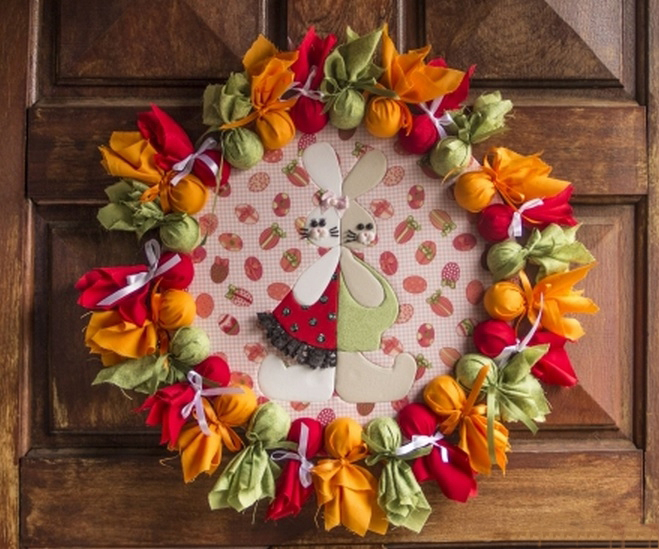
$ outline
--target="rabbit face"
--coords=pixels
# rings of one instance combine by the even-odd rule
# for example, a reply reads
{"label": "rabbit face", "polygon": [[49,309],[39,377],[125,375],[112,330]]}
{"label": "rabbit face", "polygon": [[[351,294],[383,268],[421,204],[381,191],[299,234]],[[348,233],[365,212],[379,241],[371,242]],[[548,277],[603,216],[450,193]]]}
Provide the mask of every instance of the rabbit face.
{"label": "rabbit face", "polygon": [[304,227],[299,230],[300,236],[316,246],[324,248],[331,248],[340,244],[340,221],[338,213],[335,209],[331,208],[324,211],[317,207],[307,216]]}
{"label": "rabbit face", "polygon": [[353,201],[341,220],[341,224],[342,244],[346,247],[352,249],[360,249],[374,244],[377,238],[375,221],[367,211],[357,203]]}

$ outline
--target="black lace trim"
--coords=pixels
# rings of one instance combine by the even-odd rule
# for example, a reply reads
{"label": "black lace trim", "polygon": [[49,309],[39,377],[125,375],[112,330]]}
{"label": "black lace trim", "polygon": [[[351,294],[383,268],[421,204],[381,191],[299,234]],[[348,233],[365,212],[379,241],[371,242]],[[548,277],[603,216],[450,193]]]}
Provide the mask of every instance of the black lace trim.
{"label": "black lace trim", "polygon": [[335,367],[337,360],[337,353],[336,349],[322,349],[297,340],[288,334],[281,326],[275,317],[270,313],[257,313],[259,323],[266,331],[266,335],[271,344],[285,355],[290,357],[300,364],[307,365],[313,369],[322,368]]}

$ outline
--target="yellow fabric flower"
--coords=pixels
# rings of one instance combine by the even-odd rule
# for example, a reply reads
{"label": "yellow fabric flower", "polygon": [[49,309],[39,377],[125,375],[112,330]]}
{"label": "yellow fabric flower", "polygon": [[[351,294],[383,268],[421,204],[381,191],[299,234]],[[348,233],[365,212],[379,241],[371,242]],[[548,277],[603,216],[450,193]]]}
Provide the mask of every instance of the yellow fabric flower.
{"label": "yellow fabric flower", "polygon": [[577,319],[564,317],[570,313],[580,313],[593,314],[599,311],[599,307],[590,299],[582,296],[582,291],[573,290],[573,286],[584,278],[595,263],[568,271],[551,275],[541,279],[533,288],[524,271],[519,272],[521,288],[512,282],[506,281],[495,284],[486,291],[484,298],[484,306],[489,315],[500,320],[511,321],[525,313],[530,323],[534,324],[541,310],[540,325],[547,330],[573,341],[583,336],[585,332]]}
{"label": "yellow fabric flower", "polygon": [[150,320],[146,320],[143,326],[139,326],[124,320],[117,311],[103,311],[92,313],[85,334],[85,343],[92,353],[100,354],[103,366],[110,366],[118,363],[127,358],[140,358],[154,353],[157,348],[158,340],[156,327]]}
{"label": "yellow fabric flower", "polygon": [[[479,473],[490,474],[492,466],[487,437],[487,431],[486,404],[474,405],[488,371],[489,367],[485,366],[478,375],[468,398],[462,388],[454,378],[448,375],[436,377],[427,384],[424,390],[423,397],[426,404],[439,418],[439,429],[443,434],[448,435],[458,429],[459,435],[459,447],[468,454],[472,468]],[[506,453],[510,450],[508,438],[508,430],[499,422],[494,419],[494,455],[498,466],[505,472],[507,461]]]}
{"label": "yellow fabric flower", "polygon": [[407,104],[415,104],[426,102],[454,91],[460,84],[464,76],[464,72],[448,68],[425,65],[423,60],[430,52],[430,46],[410,51],[400,55],[388,33],[388,26],[384,25],[382,37],[382,59],[384,71],[379,83],[385,88],[393,91],[397,95],[393,98],[374,96],[369,103],[365,117],[365,125],[368,131],[377,137],[386,138],[391,137],[404,127],[409,134],[412,126],[412,115]]}
{"label": "yellow fabric flower", "polygon": [[184,481],[190,483],[202,472],[212,475],[221,463],[223,446],[232,452],[238,452],[244,444],[233,428],[246,424],[256,409],[257,405],[257,397],[251,389],[244,385],[239,385],[244,393],[224,394],[216,397],[212,405],[207,399],[202,397],[205,416],[210,432],[208,436],[203,433],[197,422],[189,423],[182,429],[176,442],[169,446],[169,450],[176,450],[180,452]]}
{"label": "yellow fabric flower", "polygon": [[325,430],[325,449],[333,459],[322,460],[311,470],[319,507],[324,506],[325,530],[329,530],[340,524],[359,535],[364,536],[368,530],[382,534],[386,533],[388,525],[385,512],[377,505],[378,481],[368,470],[353,463],[365,457],[368,453],[367,445],[362,441],[362,427],[354,420],[347,418],[339,418],[330,423]]}
{"label": "yellow fabric flower", "polygon": [[221,126],[222,130],[245,126],[255,121],[255,130],[266,149],[277,149],[283,147],[294,138],[296,130],[288,111],[296,102],[296,98],[281,100],[282,95],[292,86],[296,75],[290,68],[297,59],[299,52],[278,52],[274,45],[261,35],[243,57],[243,65],[251,77],[251,100],[254,110],[247,116],[239,120]]}
{"label": "yellow fabric flower", "polygon": [[536,155],[524,156],[502,147],[498,147],[490,150],[481,169],[462,174],[458,179],[454,188],[455,199],[462,208],[474,213],[479,212],[487,206],[498,192],[506,203],[515,208],[532,199],[552,197],[564,190],[570,183],[566,181],[549,177],[552,168]]}

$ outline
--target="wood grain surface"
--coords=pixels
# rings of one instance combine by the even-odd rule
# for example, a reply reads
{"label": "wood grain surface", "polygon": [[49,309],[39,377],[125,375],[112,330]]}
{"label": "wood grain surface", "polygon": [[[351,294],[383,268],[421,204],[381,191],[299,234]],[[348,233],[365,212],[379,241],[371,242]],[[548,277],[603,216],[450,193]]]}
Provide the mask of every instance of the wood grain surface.
{"label": "wood grain surface", "polygon": [[[659,350],[659,190],[659,0],[161,0],[4,0],[0,5],[0,101],[4,135],[0,147],[4,207],[0,219],[4,256],[0,264],[3,359],[0,364],[0,548],[282,546],[373,547],[589,547],[656,546],[659,535],[659,371],[653,361]],[[131,234],[109,234],[98,227],[94,212],[104,200],[103,188],[112,181],[101,169],[97,148],[115,130],[135,129],[136,114],[155,102],[173,115],[193,137],[202,133],[199,100],[204,87],[241,68],[240,57],[260,31],[282,48],[299,41],[310,24],[321,34],[335,32],[342,41],[348,23],[360,34],[386,23],[400,50],[431,44],[434,52],[460,68],[478,64],[471,99],[496,87],[516,103],[509,129],[477,150],[500,144],[526,154],[541,152],[557,176],[575,183],[577,217],[585,222],[581,235],[601,262],[582,287],[605,309],[600,315],[584,320],[588,334],[571,353],[582,382],[575,390],[549,389],[554,412],[537,437],[515,428],[508,472],[480,480],[479,497],[462,506],[446,500],[435,486],[427,488],[434,512],[420,536],[396,528],[385,537],[356,538],[340,528],[326,534],[312,505],[297,519],[269,525],[263,521],[265,504],[241,514],[208,511],[206,496],[215,479],[205,477],[185,486],[176,459],[157,446],[157,434],[145,428],[131,401],[110,388],[88,388],[99,364],[90,360],[79,335],[84,323],[72,284],[89,267],[137,263],[139,251]]]}

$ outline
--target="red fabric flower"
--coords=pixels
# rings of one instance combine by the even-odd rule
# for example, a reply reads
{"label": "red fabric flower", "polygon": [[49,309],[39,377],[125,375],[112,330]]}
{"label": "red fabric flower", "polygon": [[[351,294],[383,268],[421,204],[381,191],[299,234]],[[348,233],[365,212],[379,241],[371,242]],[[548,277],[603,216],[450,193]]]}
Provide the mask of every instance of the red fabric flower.
{"label": "red fabric flower", "polygon": [[[171,171],[174,165],[195,153],[194,146],[181,126],[165,112],[153,104],[150,111],[143,112],[138,114],[137,125],[142,136],[150,141],[151,145],[156,149],[157,153],[154,158],[156,165],[166,171]],[[192,167],[191,173],[197,177],[208,187],[216,187],[216,176],[205,162],[198,158],[196,158]],[[214,149],[207,149],[203,154],[218,166],[223,165],[221,184],[226,184],[230,173],[230,166],[228,162],[221,162],[221,153]]]}
{"label": "red fabric flower", "polygon": [[[415,459],[412,464],[413,473],[419,482],[423,482],[434,479],[446,497],[456,501],[465,502],[470,497],[477,496],[477,484],[469,461],[469,457],[464,451],[450,443],[445,439],[440,439],[429,454]],[[438,432],[438,426],[437,417],[425,406],[419,403],[411,403],[400,410],[397,419],[404,437],[411,439],[415,435],[433,436]]]}
{"label": "red fabric flower", "polygon": [[478,324],[475,328],[473,334],[474,343],[477,349],[480,353],[489,357],[494,358],[500,355],[504,348],[511,346],[516,344],[517,339],[515,331],[510,325],[501,320],[489,319]]}
{"label": "red fabric flower", "polygon": [[[148,397],[137,411],[149,411],[146,421],[146,426],[162,426],[160,444],[173,444],[177,441],[182,427],[188,420],[182,416],[181,410],[194,398],[195,389],[186,381],[173,384],[157,391],[154,395]],[[222,358],[215,356],[210,356],[193,369],[205,379],[209,380],[222,387],[226,386],[230,380],[230,371],[228,365]]]}
{"label": "red fabric flower", "polygon": [[[407,129],[402,129],[399,133],[399,142],[402,148],[412,154],[424,154],[430,150],[441,137],[430,116],[426,113],[413,115],[411,132],[407,133]],[[467,96],[469,91],[471,77],[476,68],[472,65],[466,72],[458,87],[452,92],[445,95],[434,111],[434,117],[439,118],[447,111],[458,109]],[[427,66],[447,67],[446,63],[442,58],[430,60]]]}
{"label": "red fabric flower", "polygon": [[573,185],[568,185],[564,190],[552,197],[543,198],[543,204],[539,206],[525,210],[522,215],[523,223],[528,227],[536,227],[542,229],[551,223],[555,223],[561,225],[573,226],[577,224],[577,220],[573,218],[573,210],[569,202],[574,189]]}
{"label": "red fabric flower", "polygon": [[540,330],[534,334],[529,343],[530,346],[535,345],[546,344],[550,345],[549,351],[532,367],[532,374],[544,383],[568,387],[576,386],[578,380],[568,355],[564,348],[564,346],[568,339],[548,331]]}
{"label": "red fabric flower", "polygon": [[323,39],[316,34],[314,27],[310,27],[298,48],[298,58],[291,68],[295,75],[295,90],[302,93],[289,113],[297,129],[304,133],[315,133],[321,130],[327,123],[329,119],[329,115],[323,111],[324,107],[319,95],[312,93],[318,90],[324,76],[324,62],[337,43],[336,35],[331,34]]}
{"label": "red fabric flower", "polygon": [[148,272],[148,267],[143,265],[137,266],[98,268],[92,270],[85,274],[77,281],[75,288],[81,293],[77,303],[84,307],[93,310],[116,310],[124,320],[140,326],[150,317],[149,308],[149,295],[154,283],[159,282],[160,289],[186,289],[192,281],[194,274],[194,267],[190,258],[185,255],[168,252],[162,255],[158,262],[159,267],[163,265],[176,255],[180,258],[177,264],[149,282],[136,290],[108,305],[99,305],[102,301],[121,289],[129,285],[129,276]]}
{"label": "red fabric flower", "polygon": [[[278,480],[275,497],[269,506],[266,517],[271,520],[278,520],[285,517],[298,515],[302,507],[314,491],[313,483],[303,487],[300,477],[301,459],[288,459]],[[323,425],[316,420],[309,418],[299,418],[292,422],[288,437],[289,441],[300,443],[302,427],[307,426],[307,447],[303,454],[305,458],[310,460],[319,452],[323,444]]]}

